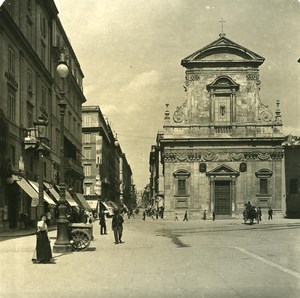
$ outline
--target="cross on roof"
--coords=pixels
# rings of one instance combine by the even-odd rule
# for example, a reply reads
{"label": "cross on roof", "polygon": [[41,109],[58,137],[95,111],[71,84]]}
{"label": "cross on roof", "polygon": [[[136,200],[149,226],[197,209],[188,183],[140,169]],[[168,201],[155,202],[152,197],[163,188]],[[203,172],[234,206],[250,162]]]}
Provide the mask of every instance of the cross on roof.
{"label": "cross on roof", "polygon": [[224,21],[223,19],[223,17],[221,21],[218,22],[221,23],[221,34],[224,34],[223,29],[224,23],[226,23],[225,19]]}

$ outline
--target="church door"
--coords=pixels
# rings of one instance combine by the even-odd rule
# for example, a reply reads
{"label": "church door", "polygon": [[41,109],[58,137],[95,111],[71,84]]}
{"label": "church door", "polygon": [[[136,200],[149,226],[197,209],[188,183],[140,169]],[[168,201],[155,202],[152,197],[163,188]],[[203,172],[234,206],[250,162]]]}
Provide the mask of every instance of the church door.
{"label": "church door", "polygon": [[230,181],[215,181],[215,213],[221,215],[230,215],[231,213],[230,191]]}

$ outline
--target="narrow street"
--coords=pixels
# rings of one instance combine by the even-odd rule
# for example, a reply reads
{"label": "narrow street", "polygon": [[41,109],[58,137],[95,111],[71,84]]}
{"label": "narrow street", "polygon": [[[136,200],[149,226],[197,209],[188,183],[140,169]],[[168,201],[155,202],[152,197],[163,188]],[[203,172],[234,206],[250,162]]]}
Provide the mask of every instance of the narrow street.
{"label": "narrow street", "polygon": [[[109,219],[107,223],[109,235],[100,236],[98,221],[94,222],[94,240],[86,251],[67,254],[54,254],[56,264],[31,264],[31,258],[35,243],[35,235],[0,241],[0,259],[4,265],[0,269],[1,287],[0,297],[117,297],[268,297],[299,297],[300,285],[300,232],[300,220],[276,219],[272,221],[264,221],[258,225],[245,225],[239,220],[221,220],[213,221],[191,220],[187,222],[167,220],[153,220],[148,217],[144,223],[140,215],[133,219],[125,219],[123,244],[115,245]],[[56,231],[50,231],[52,245],[56,236]]]}

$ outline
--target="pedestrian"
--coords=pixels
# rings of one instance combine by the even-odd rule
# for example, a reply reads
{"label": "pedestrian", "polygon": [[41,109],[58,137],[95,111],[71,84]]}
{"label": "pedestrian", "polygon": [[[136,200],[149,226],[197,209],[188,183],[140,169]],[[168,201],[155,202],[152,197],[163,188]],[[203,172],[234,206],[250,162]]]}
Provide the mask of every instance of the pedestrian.
{"label": "pedestrian", "polygon": [[114,213],[114,215],[112,221],[112,229],[114,232],[115,244],[122,243],[123,224],[124,221],[122,215],[119,214],[119,210],[117,208]]}
{"label": "pedestrian", "polygon": [[187,209],[185,212],[183,221],[188,221],[187,213]]}
{"label": "pedestrian", "polygon": [[203,214],[203,220],[206,220],[206,209]]}
{"label": "pedestrian", "polygon": [[261,221],[262,221],[262,214],[261,209],[259,206],[257,211],[258,215],[258,220]]}
{"label": "pedestrian", "polygon": [[215,218],[215,212],[213,210],[212,215],[212,219],[214,222]]}
{"label": "pedestrian", "polygon": [[164,207],[162,206],[160,207],[161,215],[161,219],[163,219],[164,215]]}
{"label": "pedestrian", "polygon": [[145,222],[146,214],[146,208],[143,212],[143,219]]}
{"label": "pedestrian", "polygon": [[106,234],[107,234],[107,229],[106,225],[105,214],[103,210],[102,210],[99,215],[99,221],[100,229],[100,233],[101,235]]}
{"label": "pedestrian", "polygon": [[272,220],[273,211],[271,207],[269,207],[268,212],[268,220],[272,219],[270,220]]}
{"label": "pedestrian", "polygon": [[158,220],[159,214],[159,209],[157,207],[156,212],[156,220]]}
{"label": "pedestrian", "polygon": [[174,221],[178,221],[178,217],[177,213],[175,213],[175,217]]}
{"label": "pedestrian", "polygon": [[47,227],[46,220],[47,219],[45,215],[41,215],[40,220],[37,224],[36,241],[36,247],[33,254],[32,261],[34,263],[50,263],[52,260],[52,253],[50,245],[50,240],[48,237],[48,231]]}

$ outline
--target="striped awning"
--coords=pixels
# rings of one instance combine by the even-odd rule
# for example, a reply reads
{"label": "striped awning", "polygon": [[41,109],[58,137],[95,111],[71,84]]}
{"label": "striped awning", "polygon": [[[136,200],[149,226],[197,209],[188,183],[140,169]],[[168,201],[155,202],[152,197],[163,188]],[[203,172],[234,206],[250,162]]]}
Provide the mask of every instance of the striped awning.
{"label": "striped awning", "polygon": [[[56,205],[56,204],[44,190],[43,192],[43,196],[44,202],[45,200],[48,204],[52,205]],[[28,180],[28,181],[32,187],[36,190],[37,194],[39,191],[39,187],[38,183],[34,181]]]}
{"label": "striped awning", "polygon": [[29,184],[25,178],[22,178],[19,180],[18,176],[12,175],[12,177],[21,188],[22,189],[27,193],[27,195],[31,197],[32,199],[31,203],[31,207],[35,207],[38,206],[39,201],[38,192]]}

